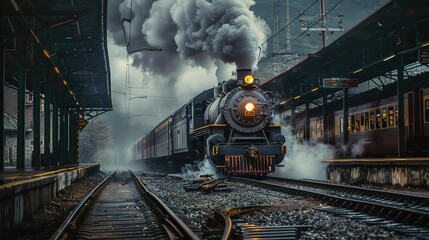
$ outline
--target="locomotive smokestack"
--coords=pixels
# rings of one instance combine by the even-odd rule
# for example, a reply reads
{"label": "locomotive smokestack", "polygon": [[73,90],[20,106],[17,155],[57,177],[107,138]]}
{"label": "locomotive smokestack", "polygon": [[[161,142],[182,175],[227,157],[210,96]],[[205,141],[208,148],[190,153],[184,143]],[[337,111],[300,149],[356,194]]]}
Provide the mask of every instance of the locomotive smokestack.
{"label": "locomotive smokestack", "polygon": [[237,69],[237,80],[244,80],[244,78],[246,75],[250,75],[251,73],[251,69]]}

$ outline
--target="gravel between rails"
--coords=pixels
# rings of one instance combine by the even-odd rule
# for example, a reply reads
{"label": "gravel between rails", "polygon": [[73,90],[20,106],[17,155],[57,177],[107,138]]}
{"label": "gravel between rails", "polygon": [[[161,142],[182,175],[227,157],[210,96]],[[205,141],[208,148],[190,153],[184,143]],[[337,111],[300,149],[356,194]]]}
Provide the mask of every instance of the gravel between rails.
{"label": "gravel between rails", "polygon": [[249,223],[260,225],[313,225],[311,230],[303,232],[301,239],[412,239],[381,228],[376,226],[372,226],[353,220],[317,210],[316,209],[325,205],[318,201],[306,199],[256,187],[239,183],[227,183],[232,192],[214,192],[210,193],[196,192],[186,192],[183,187],[192,181],[181,179],[176,177],[150,178],[141,177],[148,187],[165,202],[175,207],[186,215],[193,224],[199,227],[213,214],[213,210],[217,208],[230,208],[257,205],[269,205],[276,206],[255,212],[244,214],[241,218]]}

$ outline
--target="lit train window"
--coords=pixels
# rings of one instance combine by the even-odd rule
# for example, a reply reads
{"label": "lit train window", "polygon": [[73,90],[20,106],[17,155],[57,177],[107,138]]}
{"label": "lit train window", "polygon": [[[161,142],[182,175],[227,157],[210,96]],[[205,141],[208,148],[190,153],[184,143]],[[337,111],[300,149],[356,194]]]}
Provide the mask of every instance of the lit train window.
{"label": "lit train window", "polygon": [[374,121],[374,111],[372,111],[370,112],[369,125],[371,130],[374,129],[375,126]]}
{"label": "lit train window", "polygon": [[356,114],[355,122],[356,121],[355,127],[355,131],[358,132],[360,131],[360,125],[361,127],[360,120],[360,114]]}
{"label": "lit train window", "polygon": [[348,128],[347,128],[350,133],[351,130],[351,123],[350,116],[348,116]]}
{"label": "lit train window", "polygon": [[395,118],[396,126],[398,126],[398,107],[399,106],[395,105]]}
{"label": "lit train window", "polygon": [[386,128],[387,126],[387,108],[383,108],[382,111],[382,128]]}
{"label": "lit train window", "polygon": [[369,128],[369,113],[367,112],[365,112],[365,121],[364,119],[365,126],[365,130],[368,130]]}
{"label": "lit train window", "polygon": [[340,117],[340,134],[344,133],[343,132],[344,125],[343,121],[343,117]]}
{"label": "lit train window", "polygon": [[381,120],[380,109],[376,109],[376,129],[379,129],[381,126]]}
{"label": "lit train window", "polygon": [[425,102],[425,122],[429,122],[429,99],[426,99]]}
{"label": "lit train window", "polygon": [[310,128],[311,136],[309,137],[313,139],[316,138],[315,133],[315,129],[312,125]]}
{"label": "lit train window", "polygon": [[320,125],[319,121],[317,121],[316,124],[316,131],[314,135],[314,138],[320,137],[318,136]]}
{"label": "lit train window", "polygon": [[391,107],[388,107],[388,118],[389,126],[392,127],[394,126],[394,113],[393,106],[389,106]]}
{"label": "lit train window", "polygon": [[320,126],[320,137],[323,137],[324,133],[323,134],[324,129],[323,125],[323,121],[321,121]]}

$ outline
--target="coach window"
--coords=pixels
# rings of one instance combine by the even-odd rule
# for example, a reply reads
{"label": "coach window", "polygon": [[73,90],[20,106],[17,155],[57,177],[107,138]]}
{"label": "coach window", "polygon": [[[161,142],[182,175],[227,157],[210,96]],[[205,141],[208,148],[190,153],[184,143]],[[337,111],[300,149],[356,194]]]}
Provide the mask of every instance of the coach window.
{"label": "coach window", "polygon": [[352,115],[350,117],[349,123],[350,127],[350,131],[353,132],[355,131],[355,117],[356,116]]}
{"label": "coach window", "polygon": [[343,117],[340,117],[340,134],[343,134],[343,128],[344,126],[343,121]]}
{"label": "coach window", "polygon": [[365,112],[364,116],[365,114],[365,121],[364,119],[365,126],[365,130],[368,130],[369,128],[369,113],[367,112]]}
{"label": "coach window", "polygon": [[313,139],[315,138],[315,130],[314,126],[312,126],[310,127],[310,131],[311,135],[310,138]]}
{"label": "coach window", "polygon": [[429,122],[429,99],[426,99],[425,102],[425,122]]}
{"label": "coach window", "polygon": [[375,121],[374,116],[374,111],[371,111],[369,114],[369,127],[371,130],[375,128],[374,119]]}
{"label": "coach window", "polygon": [[386,128],[387,126],[387,108],[383,108],[382,111],[382,128]]}
{"label": "coach window", "polygon": [[360,114],[356,114],[355,122],[356,120],[355,128],[356,132],[359,132],[360,130],[360,124],[361,126],[360,121]]}
{"label": "coach window", "polygon": [[398,107],[399,106],[395,105],[395,121],[397,127],[398,125]]}
{"label": "coach window", "polygon": [[349,115],[348,117],[348,130],[350,133],[351,129],[351,119]]}
{"label": "coach window", "polygon": [[393,127],[394,125],[394,113],[393,106],[389,106],[391,107],[388,107],[388,121],[389,127]]}
{"label": "coach window", "polygon": [[381,125],[381,118],[380,109],[376,109],[376,115],[375,113],[376,117],[376,129],[380,129]]}
{"label": "coach window", "polygon": [[360,118],[360,123],[362,127],[365,123],[364,120],[365,122],[364,112],[362,112]]}
{"label": "coach window", "polygon": [[316,128],[314,134],[313,133],[314,138],[318,138],[319,136],[318,132],[319,133],[320,124],[318,120],[316,120]]}

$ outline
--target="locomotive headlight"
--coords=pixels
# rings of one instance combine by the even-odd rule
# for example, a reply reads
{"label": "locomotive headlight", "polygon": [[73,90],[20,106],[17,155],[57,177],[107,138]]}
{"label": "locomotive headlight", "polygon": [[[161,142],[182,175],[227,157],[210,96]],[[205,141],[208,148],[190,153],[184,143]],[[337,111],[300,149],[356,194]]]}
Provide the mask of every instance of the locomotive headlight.
{"label": "locomotive headlight", "polygon": [[254,77],[251,75],[246,75],[244,79],[244,81],[245,83],[251,85],[249,84],[253,84],[254,80]]}
{"label": "locomotive headlight", "polygon": [[255,105],[252,103],[250,102],[245,105],[245,110],[249,112],[253,111],[255,109]]}

